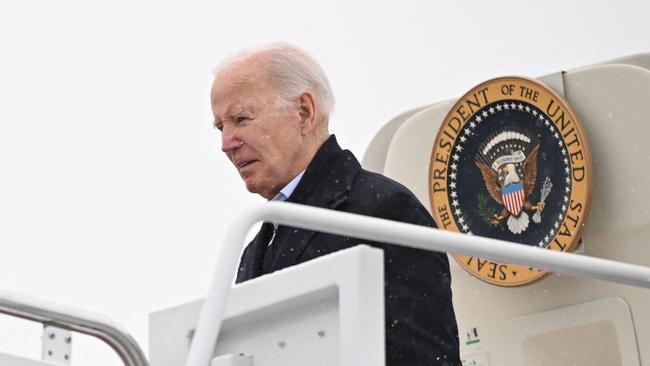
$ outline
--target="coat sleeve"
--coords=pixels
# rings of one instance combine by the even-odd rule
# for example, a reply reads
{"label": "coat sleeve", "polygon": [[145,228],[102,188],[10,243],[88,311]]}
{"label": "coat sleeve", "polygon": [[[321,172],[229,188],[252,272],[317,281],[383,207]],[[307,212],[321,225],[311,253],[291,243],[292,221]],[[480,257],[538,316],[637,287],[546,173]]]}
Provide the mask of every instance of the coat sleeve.
{"label": "coat sleeve", "polygon": [[[443,253],[428,251],[383,243],[376,244],[384,249],[386,288],[386,331],[387,365],[460,365],[457,325],[452,303],[451,280],[447,256]],[[435,227],[435,223],[423,205],[409,191],[398,191],[387,195],[377,202],[376,209],[373,216],[431,227]]]}

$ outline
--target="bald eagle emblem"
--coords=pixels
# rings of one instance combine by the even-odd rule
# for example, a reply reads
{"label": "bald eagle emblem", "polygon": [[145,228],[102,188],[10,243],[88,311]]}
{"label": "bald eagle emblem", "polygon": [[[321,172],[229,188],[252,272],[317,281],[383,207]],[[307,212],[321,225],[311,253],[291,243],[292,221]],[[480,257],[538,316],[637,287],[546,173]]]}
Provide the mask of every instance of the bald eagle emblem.
{"label": "bald eagle emblem", "polygon": [[537,177],[537,159],[540,148],[540,143],[533,143],[532,139],[523,131],[506,130],[497,133],[490,137],[487,143],[483,144],[476,155],[475,164],[481,172],[486,189],[493,200],[503,207],[499,214],[495,214],[491,221],[491,225],[499,225],[507,218],[507,227],[513,234],[520,234],[526,231],[529,225],[529,217],[526,211],[535,211],[533,218],[534,223],[541,223],[541,213],[545,206],[544,201],[550,192],[550,182],[547,178],[542,189],[539,202],[532,204],[529,199],[535,189]]}

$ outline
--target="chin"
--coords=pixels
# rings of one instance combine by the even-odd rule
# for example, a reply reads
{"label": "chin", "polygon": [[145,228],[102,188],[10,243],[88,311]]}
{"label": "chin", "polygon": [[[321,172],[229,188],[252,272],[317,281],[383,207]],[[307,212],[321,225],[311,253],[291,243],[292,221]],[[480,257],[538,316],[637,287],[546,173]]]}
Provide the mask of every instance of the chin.
{"label": "chin", "polygon": [[273,187],[264,187],[258,184],[254,184],[253,182],[248,182],[247,180],[246,185],[247,190],[251,193],[257,194],[268,200],[270,200],[279,192],[274,192]]}
{"label": "chin", "polygon": [[258,186],[253,183],[248,181],[244,181],[246,188],[250,193],[254,193],[256,194],[260,192],[260,190]]}
{"label": "chin", "polygon": [[256,182],[245,181],[246,188],[248,191],[249,192],[254,194],[258,194],[261,196],[266,198],[264,194],[264,190],[257,184],[254,183]]}

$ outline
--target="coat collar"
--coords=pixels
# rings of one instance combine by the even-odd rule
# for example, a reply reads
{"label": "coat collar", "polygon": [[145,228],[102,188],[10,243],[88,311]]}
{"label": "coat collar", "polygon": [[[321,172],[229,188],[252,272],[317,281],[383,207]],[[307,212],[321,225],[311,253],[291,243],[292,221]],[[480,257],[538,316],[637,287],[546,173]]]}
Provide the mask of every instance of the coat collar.
{"label": "coat collar", "polygon": [[[350,151],[341,149],[336,140],[335,136],[331,135],[323,144],[310,163],[297,187],[287,201],[307,205],[324,208],[335,209],[346,202],[354,181],[361,169],[360,164]],[[263,272],[267,273],[296,264],[307,246],[316,232],[308,230],[290,229],[280,225],[274,244],[279,246],[270,268],[265,268]]]}
{"label": "coat collar", "polygon": [[362,167],[352,153],[348,150],[342,150],[338,144],[335,136],[331,135],[321,146],[307,168],[300,182],[292,194],[286,201],[290,202],[304,204],[312,206],[328,208],[336,208],[346,200],[353,182]]}
{"label": "coat collar", "polygon": [[[286,201],[301,204],[325,208],[335,209],[346,202],[353,182],[360,170],[360,164],[350,151],[341,149],[336,140],[335,136],[331,135],[321,146],[308,166],[302,178],[291,195]],[[296,264],[304,250],[316,232],[308,230],[290,229],[282,225],[278,227],[276,236],[273,245],[279,245],[275,258],[272,259],[270,268],[264,268],[263,264],[269,236],[265,229],[273,226],[265,224],[244,252],[237,279],[237,283],[251,279],[270,272]]]}

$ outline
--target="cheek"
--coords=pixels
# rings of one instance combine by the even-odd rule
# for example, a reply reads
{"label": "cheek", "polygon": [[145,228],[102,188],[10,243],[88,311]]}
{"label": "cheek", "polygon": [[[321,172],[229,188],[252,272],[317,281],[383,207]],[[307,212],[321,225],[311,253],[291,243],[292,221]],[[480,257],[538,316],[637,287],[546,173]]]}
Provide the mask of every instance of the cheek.
{"label": "cheek", "polygon": [[275,152],[273,156],[267,157],[265,167],[266,173],[265,171],[267,178],[271,178],[277,175],[281,172],[283,165],[283,159],[279,157]]}

